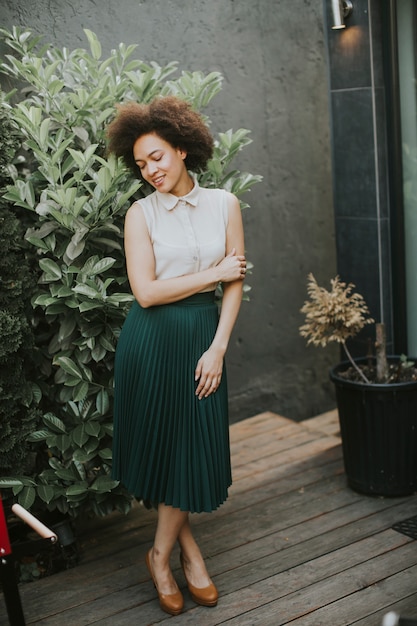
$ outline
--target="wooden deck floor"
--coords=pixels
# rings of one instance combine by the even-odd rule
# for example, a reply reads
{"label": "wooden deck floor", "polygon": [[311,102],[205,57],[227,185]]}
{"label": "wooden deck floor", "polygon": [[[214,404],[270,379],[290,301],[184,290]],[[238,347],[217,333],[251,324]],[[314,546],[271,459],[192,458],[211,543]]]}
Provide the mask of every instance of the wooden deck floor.
{"label": "wooden deck floor", "polygon": [[[109,626],[169,624],[208,626],[222,624],[230,626],[258,625],[327,626],[380,626],[382,614],[395,609],[404,616],[417,617],[417,542],[391,529],[392,525],[417,514],[417,497],[386,499],[359,495],[348,488],[344,477],[336,411],[298,424],[273,413],[264,413],[231,426],[234,481],[229,500],[216,513],[193,516],[194,529],[220,594],[217,608],[196,607],[185,589],[185,609],[182,615],[172,618],[161,611],[144,562],[144,556],[152,541],[156,515],[137,505],[128,516],[114,514],[78,531],[83,558],[77,567],[33,583],[21,585],[20,592],[27,623],[49,626],[81,626],[93,624]],[[184,583],[176,552],[173,556],[174,571],[181,588]],[[0,624],[8,624],[3,598],[0,598]]]}

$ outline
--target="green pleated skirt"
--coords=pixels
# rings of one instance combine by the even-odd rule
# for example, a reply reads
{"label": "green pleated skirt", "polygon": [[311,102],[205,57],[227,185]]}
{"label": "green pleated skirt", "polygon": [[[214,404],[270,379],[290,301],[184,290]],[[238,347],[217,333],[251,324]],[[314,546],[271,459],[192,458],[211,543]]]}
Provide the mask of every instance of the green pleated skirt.
{"label": "green pleated skirt", "polygon": [[218,309],[214,299],[214,292],[198,294],[172,304],[143,309],[136,301],[132,306],[123,326],[116,350],[113,455],[112,477],[118,480],[137,498],[155,506],[160,502],[190,512],[209,512],[217,508],[226,498],[231,476],[226,373],[224,369],[221,383],[217,392],[200,401],[195,395],[196,383],[194,379],[196,365],[203,352],[210,346],[218,325]]}

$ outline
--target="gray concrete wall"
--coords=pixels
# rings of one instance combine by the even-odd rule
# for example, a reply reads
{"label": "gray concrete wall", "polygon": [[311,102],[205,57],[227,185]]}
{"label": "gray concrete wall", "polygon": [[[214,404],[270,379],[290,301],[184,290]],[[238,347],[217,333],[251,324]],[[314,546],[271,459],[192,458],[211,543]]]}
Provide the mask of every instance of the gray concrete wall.
{"label": "gray concrete wall", "polygon": [[247,254],[256,267],[249,281],[252,287],[250,304],[244,302],[228,353],[228,367],[232,420],[240,419],[264,410],[272,410],[295,419],[306,418],[334,406],[333,391],[328,380],[328,369],[337,358],[335,349],[306,348],[305,341],[299,337],[298,328],[302,320],[299,311],[306,296],[306,276],[311,270],[319,280],[329,280],[336,272],[331,183],[327,67],[323,28],[322,0],[94,0],[2,0],[1,21],[3,27],[24,26],[44,35],[46,42],[69,47],[88,47],[82,28],[89,28],[99,36],[105,56],[121,42],[138,45],[135,55],[145,61],[155,61],[161,64],[174,60],[178,61],[180,70],[220,71],[224,77],[224,88],[207,109],[215,132],[242,127],[251,129],[253,142],[239,157],[236,164],[239,169],[262,175],[264,179],[245,199],[252,207],[244,212]]}

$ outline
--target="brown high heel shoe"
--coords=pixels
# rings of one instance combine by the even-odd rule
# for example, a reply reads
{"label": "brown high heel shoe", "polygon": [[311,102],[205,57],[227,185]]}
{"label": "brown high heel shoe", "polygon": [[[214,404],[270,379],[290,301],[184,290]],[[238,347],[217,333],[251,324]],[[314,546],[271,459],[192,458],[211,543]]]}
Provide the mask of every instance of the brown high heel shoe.
{"label": "brown high heel shoe", "polygon": [[162,610],[171,615],[178,615],[182,612],[184,603],[183,597],[181,591],[179,590],[173,594],[163,594],[159,592],[152,568],[150,557],[151,550],[149,550],[145,558],[147,567],[153,581],[153,583],[158,594],[160,605]]}
{"label": "brown high heel shoe", "polygon": [[185,569],[183,554],[180,552],[180,560],[183,571],[187,585],[193,601],[200,605],[208,607],[213,607],[217,605],[218,599],[218,591],[216,587],[213,583],[203,588],[199,588],[194,586],[188,581]]}

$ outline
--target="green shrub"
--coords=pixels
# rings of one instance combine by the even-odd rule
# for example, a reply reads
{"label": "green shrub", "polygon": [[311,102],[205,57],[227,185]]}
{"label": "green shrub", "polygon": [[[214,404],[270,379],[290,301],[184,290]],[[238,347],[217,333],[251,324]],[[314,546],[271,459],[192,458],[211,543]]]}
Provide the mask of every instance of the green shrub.
{"label": "green shrub", "polygon": [[[131,178],[120,160],[105,157],[105,128],[114,114],[114,103],[130,100],[147,102],[156,96],[173,93],[185,99],[198,109],[204,107],[221,88],[222,77],[217,73],[183,72],[177,79],[167,79],[177,69],[175,62],[164,66],[130,59],[136,47],[122,44],[102,61],[100,43],[93,32],[86,30],[90,50],[78,49],[72,51],[45,46],[28,31],[15,29],[11,32],[0,31],[11,50],[0,70],[23,86],[23,92],[8,94],[12,119],[21,136],[24,165],[5,195],[8,201],[30,213],[32,222],[26,233],[26,242],[36,250],[40,272],[39,284],[32,300],[37,347],[40,357],[37,383],[41,389],[42,428],[30,433],[29,440],[38,451],[37,468],[31,475],[0,479],[0,486],[11,488],[23,506],[30,508],[36,503],[74,516],[89,511],[103,515],[115,509],[128,512],[132,500],[120,484],[110,478],[111,455],[114,352],[119,332],[132,299],[126,276],[122,243],[123,217],[132,200],[145,194],[140,182]],[[247,130],[219,134],[216,144],[215,155],[201,181],[208,186],[223,186],[239,195],[260,179],[252,175],[229,170],[231,159],[250,141]]]}
{"label": "green shrub", "polygon": [[[26,439],[29,433],[36,428],[39,415],[36,406],[36,399],[40,396],[30,382],[31,359],[33,352],[33,336],[28,317],[30,317],[30,294],[36,282],[31,274],[24,250],[20,244],[23,237],[23,227],[4,199],[0,199],[0,338],[0,473],[7,474],[24,471],[28,466],[27,460],[30,449]],[[10,181],[10,176],[13,169],[13,160],[19,144],[12,125],[9,112],[5,109],[0,109],[0,191],[4,191],[5,184]]]}

